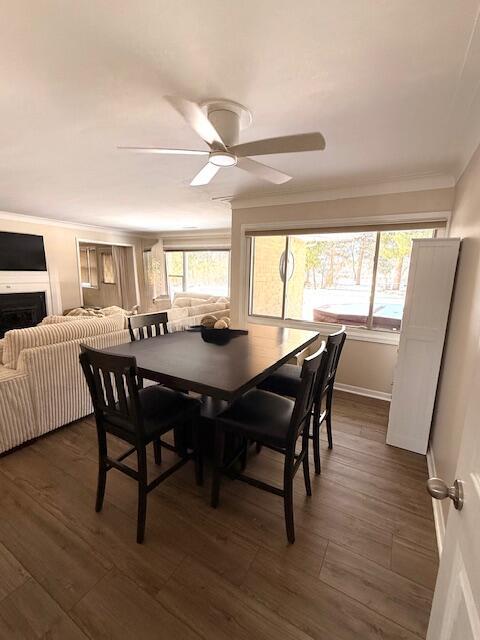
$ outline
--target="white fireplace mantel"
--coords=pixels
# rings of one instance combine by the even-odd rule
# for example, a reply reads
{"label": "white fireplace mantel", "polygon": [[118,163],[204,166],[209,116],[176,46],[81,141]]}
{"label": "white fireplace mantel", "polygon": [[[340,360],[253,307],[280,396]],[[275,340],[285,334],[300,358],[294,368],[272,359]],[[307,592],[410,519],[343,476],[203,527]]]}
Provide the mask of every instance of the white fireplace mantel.
{"label": "white fireplace mantel", "polygon": [[17,293],[45,292],[47,315],[54,313],[57,304],[53,304],[52,295],[52,286],[48,271],[0,271],[0,294]]}

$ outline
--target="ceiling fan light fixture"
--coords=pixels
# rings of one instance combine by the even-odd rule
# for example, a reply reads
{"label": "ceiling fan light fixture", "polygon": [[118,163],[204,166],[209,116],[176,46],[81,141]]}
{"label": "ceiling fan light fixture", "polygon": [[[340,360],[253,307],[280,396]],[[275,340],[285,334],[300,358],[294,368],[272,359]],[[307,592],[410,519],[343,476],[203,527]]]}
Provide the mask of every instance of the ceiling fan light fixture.
{"label": "ceiling fan light fixture", "polygon": [[231,167],[237,165],[237,159],[235,155],[226,151],[212,151],[209,156],[209,162],[214,165],[220,167]]}

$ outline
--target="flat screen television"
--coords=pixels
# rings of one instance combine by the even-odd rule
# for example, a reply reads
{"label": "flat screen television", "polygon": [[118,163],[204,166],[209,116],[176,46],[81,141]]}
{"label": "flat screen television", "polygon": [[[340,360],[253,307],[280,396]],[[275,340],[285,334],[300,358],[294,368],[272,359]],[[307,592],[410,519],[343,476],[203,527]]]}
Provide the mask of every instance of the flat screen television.
{"label": "flat screen television", "polygon": [[36,235],[12,233],[0,231],[0,271],[46,271],[46,262],[43,237]]}

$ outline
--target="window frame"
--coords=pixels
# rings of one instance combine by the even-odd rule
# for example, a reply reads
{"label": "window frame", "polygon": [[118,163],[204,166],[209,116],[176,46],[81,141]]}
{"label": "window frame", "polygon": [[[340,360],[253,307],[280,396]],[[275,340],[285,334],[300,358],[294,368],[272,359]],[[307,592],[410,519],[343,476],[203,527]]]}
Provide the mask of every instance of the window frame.
{"label": "window frame", "polygon": [[[231,249],[224,247],[203,247],[199,248],[195,247],[188,248],[182,247],[170,247],[168,248],[164,248],[164,261],[165,277],[168,295],[172,298],[172,293],[170,290],[170,285],[169,278],[171,277],[182,278],[182,293],[188,294],[186,287],[188,283],[187,276],[187,264],[186,253],[217,252],[228,253],[227,292],[226,296],[230,297],[230,285],[231,263]],[[173,252],[178,253],[182,253],[182,274],[169,274],[167,264],[167,254]],[[205,293],[209,293],[207,290]]]}
{"label": "window frame", "polygon": [[[83,282],[80,277],[81,288],[99,290],[98,263],[98,256],[96,247],[80,247],[80,262],[81,260],[81,253],[85,251],[86,259],[86,268],[88,273],[89,282]],[[93,255],[93,261],[95,262],[95,266],[97,283],[94,285],[91,283],[92,279],[92,262],[91,255]],[[80,275],[82,267],[80,263]]]}
{"label": "window frame", "polygon": [[[247,283],[247,317],[249,321],[261,324],[272,324],[276,326],[310,329],[323,328],[330,333],[345,323],[336,323],[318,322],[301,319],[288,318],[285,312],[287,305],[287,278],[283,278],[282,313],[281,317],[253,313],[253,292],[255,253],[254,247],[255,233],[250,236],[246,236],[247,246],[247,265],[249,265]],[[372,278],[369,301],[369,311],[366,325],[347,325],[349,329],[349,334],[367,341],[398,344],[401,328],[397,330],[373,326],[375,298],[379,256],[382,232],[388,231],[376,228],[372,225],[371,232],[376,234],[372,273]],[[307,235],[303,228],[301,232],[293,228],[286,230],[284,234],[271,234],[285,236],[285,255],[288,256],[289,246],[289,237],[297,235]],[[341,231],[337,228],[333,231],[328,227],[312,231],[311,234],[346,233],[355,231],[353,226],[349,230]],[[439,228],[431,227],[430,220],[424,220],[426,228],[432,228],[432,238],[436,238],[445,231],[439,220]],[[398,222],[395,229],[388,230],[404,231],[409,222],[405,222],[405,226]],[[420,221],[418,230],[422,229]],[[268,236],[266,229],[264,235]]]}

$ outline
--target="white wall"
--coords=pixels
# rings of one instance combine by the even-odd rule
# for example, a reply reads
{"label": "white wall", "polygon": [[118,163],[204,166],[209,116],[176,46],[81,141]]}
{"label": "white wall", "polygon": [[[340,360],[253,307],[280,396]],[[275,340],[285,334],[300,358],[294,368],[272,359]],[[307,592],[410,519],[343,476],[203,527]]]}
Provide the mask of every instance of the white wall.
{"label": "white wall", "polygon": [[[480,146],[457,183],[450,232],[450,236],[463,238],[457,270],[455,287],[444,354],[431,438],[431,446],[434,456],[437,475],[451,485],[454,479],[465,417],[468,393],[476,363],[477,346],[480,336]],[[445,518],[448,512],[448,501],[442,501]]]}

